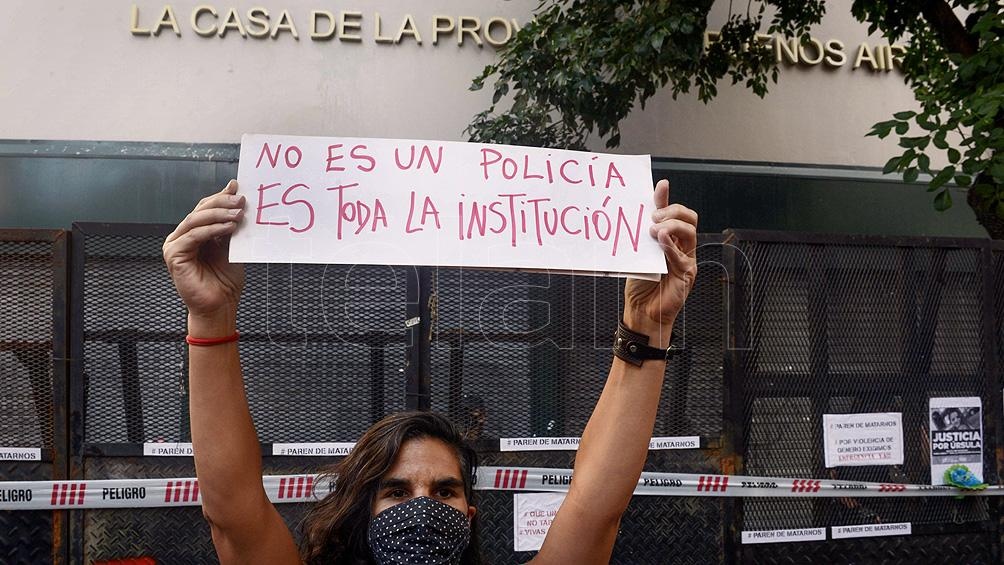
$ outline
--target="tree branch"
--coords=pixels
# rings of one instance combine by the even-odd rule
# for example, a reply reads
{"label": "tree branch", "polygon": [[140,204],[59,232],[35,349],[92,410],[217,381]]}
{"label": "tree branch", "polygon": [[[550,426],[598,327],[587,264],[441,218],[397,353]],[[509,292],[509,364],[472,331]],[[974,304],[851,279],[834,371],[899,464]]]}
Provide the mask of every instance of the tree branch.
{"label": "tree branch", "polygon": [[938,34],[946,51],[960,54],[967,58],[977,53],[979,47],[978,39],[967,32],[963,24],[954,13],[950,5],[943,0],[923,0],[920,2],[921,12],[925,19]]}

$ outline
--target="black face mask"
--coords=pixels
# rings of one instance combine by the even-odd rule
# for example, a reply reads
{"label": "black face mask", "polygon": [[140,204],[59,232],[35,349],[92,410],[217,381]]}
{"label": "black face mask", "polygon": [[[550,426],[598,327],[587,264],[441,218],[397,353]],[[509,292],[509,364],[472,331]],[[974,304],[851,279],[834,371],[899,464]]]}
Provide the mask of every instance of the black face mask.
{"label": "black face mask", "polygon": [[376,563],[380,565],[425,565],[457,565],[470,540],[471,533],[470,522],[465,514],[450,506],[427,497],[419,497],[384,510],[371,520],[368,532],[368,543]]}

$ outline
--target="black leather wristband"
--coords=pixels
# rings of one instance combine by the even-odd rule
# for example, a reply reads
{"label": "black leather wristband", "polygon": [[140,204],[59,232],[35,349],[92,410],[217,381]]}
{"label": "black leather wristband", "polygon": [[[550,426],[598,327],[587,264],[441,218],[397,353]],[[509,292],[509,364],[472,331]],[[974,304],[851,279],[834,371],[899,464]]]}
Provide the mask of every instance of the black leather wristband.
{"label": "black leather wristband", "polygon": [[635,366],[641,366],[645,360],[659,360],[668,361],[681,350],[671,344],[666,350],[649,346],[650,337],[633,331],[624,326],[623,322],[619,322],[617,330],[614,337],[613,352],[615,356]]}

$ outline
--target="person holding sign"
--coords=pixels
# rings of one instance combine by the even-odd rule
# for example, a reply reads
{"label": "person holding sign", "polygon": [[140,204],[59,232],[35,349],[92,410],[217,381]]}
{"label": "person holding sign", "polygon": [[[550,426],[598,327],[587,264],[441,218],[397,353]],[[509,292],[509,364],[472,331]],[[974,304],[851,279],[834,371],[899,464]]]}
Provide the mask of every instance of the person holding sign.
{"label": "person holding sign", "polygon": [[[475,455],[449,420],[433,413],[394,414],[372,426],[358,441],[354,450],[337,465],[334,491],[314,507],[306,519],[300,549],[262,487],[259,443],[246,401],[237,346],[236,315],[244,280],[244,266],[227,261],[229,239],[248,206],[233,180],[220,192],[202,200],[167,238],[163,247],[165,262],[188,312],[192,440],[204,514],[210,525],[214,544],[222,563],[431,563],[480,564],[476,535],[477,513],[472,495]],[[629,279],[626,284],[623,317],[614,340],[614,356],[607,381],[584,432],[574,467],[574,480],[533,564],[608,563],[622,515],[629,503],[647,455],[668,357],[673,324],[695,282],[697,213],[681,205],[668,203],[669,182],[659,181],[654,192],[656,207],[649,233],[662,247],[669,272],[656,281]]]}

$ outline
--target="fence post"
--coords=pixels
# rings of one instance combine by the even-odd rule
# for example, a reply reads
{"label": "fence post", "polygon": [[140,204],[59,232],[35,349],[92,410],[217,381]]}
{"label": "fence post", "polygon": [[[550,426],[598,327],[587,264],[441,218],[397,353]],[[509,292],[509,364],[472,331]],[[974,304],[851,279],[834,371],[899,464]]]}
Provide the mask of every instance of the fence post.
{"label": "fence post", "polygon": [[[998,297],[1004,290],[1004,247],[992,246],[989,241],[982,247],[980,261],[982,269],[981,332],[981,345],[985,362],[984,396],[987,400],[984,420],[995,424],[985,428],[984,449],[994,447],[994,477],[985,477],[985,482],[1000,484],[1004,468],[1004,449],[1000,442],[1004,434],[1004,406],[1002,402],[1001,347],[1004,343],[999,334],[1000,324],[1004,322],[1004,313],[998,308],[998,304],[1004,306],[1004,300]],[[992,497],[988,510],[998,529],[991,551],[992,560],[997,563],[1002,559],[1001,548],[1004,543],[1004,515],[1001,511],[1001,502],[999,497]],[[995,259],[995,249],[1000,249],[999,257]]]}
{"label": "fence post", "polygon": [[[84,360],[84,298],[85,238],[82,226],[74,223],[71,232],[69,283],[68,289],[69,347],[70,354],[69,371],[68,412],[68,480],[78,480],[84,477],[83,453],[84,437],[85,381]],[[68,522],[67,543],[68,563],[83,563],[84,531],[84,511],[64,511]]]}
{"label": "fence post", "polygon": [[427,267],[415,267],[407,269],[407,288],[406,323],[408,335],[408,344],[406,352],[405,377],[405,401],[406,409],[427,411],[431,409],[431,333],[433,329],[432,316],[432,278],[431,269]]}
{"label": "fence post", "polygon": [[[743,456],[744,448],[744,377],[743,364],[746,360],[743,349],[746,345],[746,330],[743,317],[746,302],[745,271],[739,266],[733,232],[728,229],[722,252],[722,259],[727,271],[723,296],[724,307],[729,316],[725,326],[727,341],[723,357],[723,422],[722,433],[723,443],[722,454],[723,472],[730,474],[742,474],[744,470]],[[723,499],[722,528],[723,550],[722,563],[742,563],[741,535],[743,520],[743,502],[741,498],[729,497]]]}

